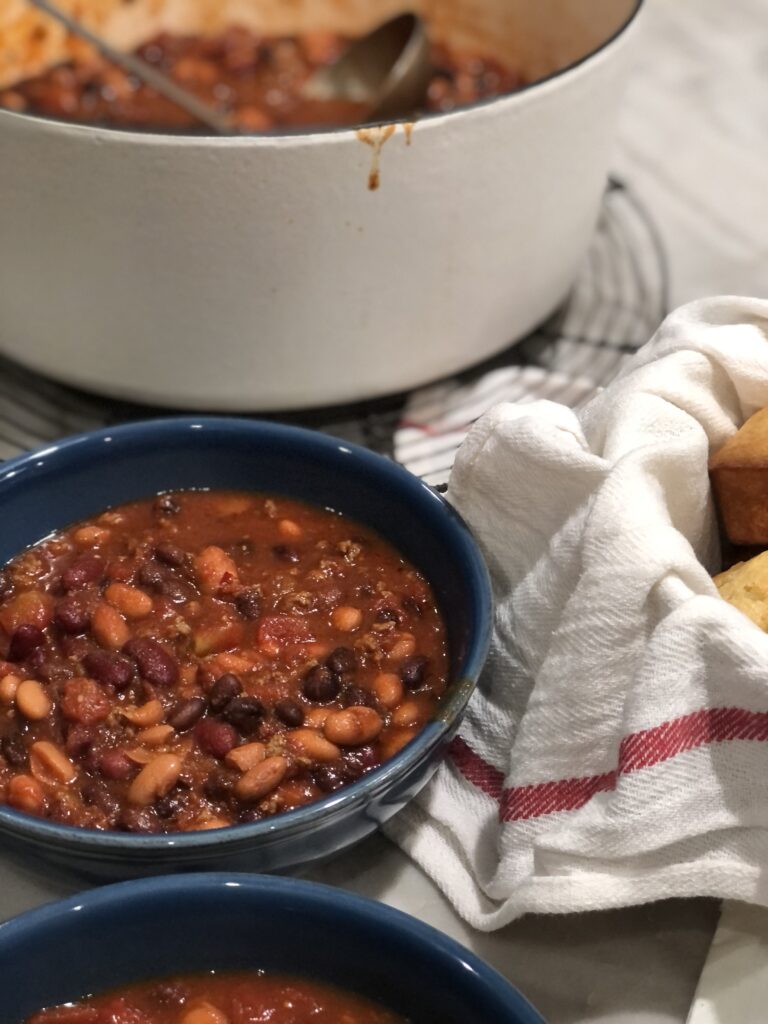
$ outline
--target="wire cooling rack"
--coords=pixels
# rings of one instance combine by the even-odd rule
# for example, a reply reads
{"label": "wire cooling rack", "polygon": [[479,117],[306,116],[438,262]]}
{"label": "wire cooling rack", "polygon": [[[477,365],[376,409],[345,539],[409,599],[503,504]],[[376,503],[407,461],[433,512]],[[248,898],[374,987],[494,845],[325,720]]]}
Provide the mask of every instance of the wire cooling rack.
{"label": "wire cooling rack", "polygon": [[[653,222],[629,188],[613,179],[607,188],[595,236],[570,296],[562,308],[533,334],[486,361],[454,377],[416,391],[361,404],[266,417],[330,432],[398,459],[429,482],[439,484],[446,480],[457,448],[472,422],[495,402],[504,400],[523,401],[546,398],[576,406],[609,381],[627,360],[652,334],[667,312],[668,282],[666,259]],[[55,383],[0,357],[0,458],[6,458],[72,433],[131,420],[171,414],[169,410],[98,398]]]}

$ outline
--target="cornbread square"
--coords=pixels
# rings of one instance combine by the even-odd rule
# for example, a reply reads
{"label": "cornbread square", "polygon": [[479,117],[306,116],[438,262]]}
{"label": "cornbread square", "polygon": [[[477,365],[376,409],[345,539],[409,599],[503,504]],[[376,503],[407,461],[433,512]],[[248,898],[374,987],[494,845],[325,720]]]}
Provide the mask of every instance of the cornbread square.
{"label": "cornbread square", "polygon": [[741,545],[768,544],[768,406],[754,414],[711,458],[709,468],[711,482],[725,533],[732,543]]}
{"label": "cornbread square", "polygon": [[762,630],[768,631],[768,550],[747,561],[738,563],[727,570],[714,577],[714,582],[717,587],[721,597],[739,609],[756,623]]}

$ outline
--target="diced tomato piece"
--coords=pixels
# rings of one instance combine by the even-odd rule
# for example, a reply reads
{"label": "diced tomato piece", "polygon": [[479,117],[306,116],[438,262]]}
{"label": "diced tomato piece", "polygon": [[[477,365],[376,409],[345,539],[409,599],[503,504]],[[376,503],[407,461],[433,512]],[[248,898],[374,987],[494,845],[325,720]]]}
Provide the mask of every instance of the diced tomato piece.
{"label": "diced tomato piece", "polygon": [[69,679],[64,685],[63,692],[60,703],[62,714],[69,720],[89,725],[100,722],[107,718],[111,710],[111,702],[100,685],[94,680],[82,677]]}
{"label": "diced tomato piece", "polygon": [[51,596],[40,591],[31,590],[20,593],[0,608],[0,624],[10,634],[21,625],[31,625],[44,630],[52,622],[54,607],[54,601]]}
{"label": "diced tomato piece", "polygon": [[194,651],[197,656],[202,657],[236,647],[242,642],[244,630],[243,624],[235,621],[224,621],[204,625],[194,631],[193,641]]}
{"label": "diced tomato piece", "polygon": [[259,622],[257,629],[257,639],[260,647],[269,653],[277,654],[282,647],[298,644],[310,643],[314,641],[315,637],[309,625],[305,619],[283,614],[278,614],[269,616],[264,616]]}

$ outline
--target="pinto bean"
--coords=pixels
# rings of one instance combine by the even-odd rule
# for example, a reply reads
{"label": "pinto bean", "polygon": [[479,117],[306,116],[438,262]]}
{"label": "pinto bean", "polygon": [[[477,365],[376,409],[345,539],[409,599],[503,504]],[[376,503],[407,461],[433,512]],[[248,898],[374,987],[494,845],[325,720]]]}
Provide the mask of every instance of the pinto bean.
{"label": "pinto bean", "polygon": [[176,783],[182,767],[182,758],[174,753],[160,754],[143,767],[131,784],[128,791],[128,799],[131,803],[141,806],[146,806],[151,804],[160,797],[164,796]]}
{"label": "pinto bean", "polygon": [[107,601],[116,608],[128,619],[141,619],[150,614],[153,609],[153,602],[151,596],[140,589],[122,582],[113,582],[106,590],[104,594]]}
{"label": "pinto bean", "polygon": [[322,763],[332,762],[341,758],[341,753],[338,747],[321,734],[313,729],[303,727],[286,733],[286,739],[291,748],[299,755],[311,761]]}
{"label": "pinto bean", "polygon": [[259,742],[252,742],[233,749],[226,754],[224,759],[226,764],[242,772],[247,771],[264,761],[266,757],[266,748],[264,744]]}
{"label": "pinto bean", "polygon": [[357,608],[350,606],[339,606],[331,613],[331,622],[333,627],[343,632],[352,632],[359,628],[362,623],[363,617],[362,612]]}
{"label": "pinto bean", "polygon": [[41,740],[32,744],[30,748],[30,768],[32,775],[41,781],[45,782],[51,779],[63,783],[71,783],[77,776],[77,770],[72,762],[58,746],[50,741]]}
{"label": "pinto bean", "polygon": [[378,736],[383,727],[383,722],[379,714],[372,708],[365,706],[352,706],[344,710],[333,712],[325,721],[323,728],[324,736],[332,743],[345,746],[356,746],[369,743]]}
{"label": "pinto bean", "polygon": [[289,765],[287,759],[278,755],[267,758],[246,772],[235,784],[235,793],[239,799],[250,802],[258,800],[274,790],[280,783],[286,775]]}
{"label": "pinto bean", "polygon": [[7,801],[10,806],[17,810],[30,814],[39,815],[44,812],[46,804],[46,798],[44,790],[40,783],[30,775],[23,774],[14,776],[9,782],[7,792]]}
{"label": "pinto bean", "polygon": [[194,568],[198,582],[203,593],[212,595],[222,591],[232,592],[236,589],[239,582],[238,570],[234,561],[221,547],[210,545],[202,550],[194,560]]}
{"label": "pinto bean", "polygon": [[373,691],[382,707],[390,710],[398,706],[403,699],[404,691],[403,683],[399,675],[395,673],[381,673],[373,679]]}
{"label": "pinto bean", "polygon": [[7,674],[0,679],[0,703],[7,705],[13,705],[18,687],[21,681],[19,677],[13,674]]}
{"label": "pinto bean", "polygon": [[123,615],[113,606],[104,602],[100,602],[96,606],[91,617],[91,632],[98,642],[104,647],[111,650],[120,650],[130,638],[131,632]]}
{"label": "pinto bean", "polygon": [[51,711],[52,703],[43,686],[37,680],[23,680],[16,689],[16,707],[29,720],[36,721],[45,718]]}

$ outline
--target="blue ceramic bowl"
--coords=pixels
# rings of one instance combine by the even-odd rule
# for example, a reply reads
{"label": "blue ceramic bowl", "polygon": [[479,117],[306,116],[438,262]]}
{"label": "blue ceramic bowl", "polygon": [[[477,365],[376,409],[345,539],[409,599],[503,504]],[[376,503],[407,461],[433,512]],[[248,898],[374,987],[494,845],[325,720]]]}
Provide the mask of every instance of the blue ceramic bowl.
{"label": "blue ceramic bowl", "polygon": [[4,464],[0,471],[0,565],[50,532],[111,506],[172,488],[235,488],[278,493],[333,508],[369,525],[393,543],[431,581],[446,623],[450,650],[450,686],[437,718],[396,756],[355,783],[318,802],[259,822],[220,830],[148,836],[74,828],[42,820],[0,807],[0,846],[30,865],[45,861],[46,869],[92,881],[114,880],[184,870],[290,871],[328,856],[362,839],[404,806],[429,779],[456,730],[487,654],[491,621],[491,599],[487,570],[466,526],[446,502],[420,480],[381,456],[322,434],[261,422],[222,418],[185,418],[143,422],[76,436]]}
{"label": "blue ceramic bowl", "polygon": [[236,875],[211,874],[157,878],[109,886],[33,910],[0,926],[0,977],[13,983],[0,986],[0,1021],[16,1024],[38,1009],[125,984],[174,973],[253,969],[299,975],[331,983],[373,999],[417,1024],[541,1024],[544,1020],[503,977],[458,943],[409,916],[378,903],[336,889],[296,880]]}

